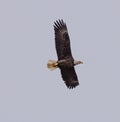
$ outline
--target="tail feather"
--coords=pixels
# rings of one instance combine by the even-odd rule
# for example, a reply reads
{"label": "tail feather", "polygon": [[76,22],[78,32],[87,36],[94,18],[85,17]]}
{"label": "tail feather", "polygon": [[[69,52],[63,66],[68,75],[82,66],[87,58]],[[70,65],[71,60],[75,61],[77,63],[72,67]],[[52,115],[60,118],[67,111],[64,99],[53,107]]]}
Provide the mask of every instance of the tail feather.
{"label": "tail feather", "polygon": [[49,68],[51,70],[56,70],[54,69],[58,68],[58,64],[57,61],[53,60],[49,60],[47,64],[47,68]]}

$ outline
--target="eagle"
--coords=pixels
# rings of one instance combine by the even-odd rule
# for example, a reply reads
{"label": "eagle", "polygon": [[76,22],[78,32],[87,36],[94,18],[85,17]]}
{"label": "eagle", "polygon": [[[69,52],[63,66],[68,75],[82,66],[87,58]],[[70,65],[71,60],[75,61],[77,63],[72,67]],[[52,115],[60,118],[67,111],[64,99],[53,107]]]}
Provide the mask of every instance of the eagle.
{"label": "eagle", "polygon": [[74,88],[79,85],[77,74],[76,74],[74,66],[79,64],[83,64],[83,62],[81,61],[74,60],[74,59],[71,52],[70,40],[67,27],[65,22],[61,19],[59,19],[55,21],[53,27],[54,25],[55,39],[55,45],[58,59],[57,61],[53,60],[49,60],[47,64],[47,67],[51,70],[55,70],[53,69],[59,68],[61,72],[62,79],[63,79],[67,87],[70,89]]}

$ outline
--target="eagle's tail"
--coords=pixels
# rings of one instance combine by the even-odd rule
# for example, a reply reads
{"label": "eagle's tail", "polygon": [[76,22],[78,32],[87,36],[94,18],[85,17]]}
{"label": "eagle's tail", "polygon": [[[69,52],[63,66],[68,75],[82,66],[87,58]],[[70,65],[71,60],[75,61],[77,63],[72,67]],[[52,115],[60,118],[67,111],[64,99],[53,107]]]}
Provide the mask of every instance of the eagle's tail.
{"label": "eagle's tail", "polygon": [[57,61],[53,60],[49,60],[47,64],[47,66],[50,70],[54,70],[54,69],[58,68],[58,64]]}

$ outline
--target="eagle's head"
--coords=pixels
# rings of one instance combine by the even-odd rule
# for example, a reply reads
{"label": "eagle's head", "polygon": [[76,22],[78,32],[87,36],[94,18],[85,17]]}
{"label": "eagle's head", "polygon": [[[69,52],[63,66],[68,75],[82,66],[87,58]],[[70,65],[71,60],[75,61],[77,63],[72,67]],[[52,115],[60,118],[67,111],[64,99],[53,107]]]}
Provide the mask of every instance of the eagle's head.
{"label": "eagle's head", "polygon": [[79,61],[75,60],[74,63],[74,65],[83,64],[83,61]]}

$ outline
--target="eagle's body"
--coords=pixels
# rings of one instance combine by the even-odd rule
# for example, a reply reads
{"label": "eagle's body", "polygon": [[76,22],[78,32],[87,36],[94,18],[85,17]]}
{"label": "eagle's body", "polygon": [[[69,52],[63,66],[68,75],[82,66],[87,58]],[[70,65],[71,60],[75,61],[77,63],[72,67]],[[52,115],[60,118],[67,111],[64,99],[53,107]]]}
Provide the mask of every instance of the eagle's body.
{"label": "eagle's body", "polygon": [[81,61],[75,61],[73,57],[72,56],[70,45],[70,41],[67,28],[66,24],[62,21],[64,20],[59,20],[54,23],[55,37],[55,45],[58,58],[58,61],[57,62],[52,60],[51,59],[48,63],[48,68],[53,69],[57,68],[58,67],[60,68],[61,74],[64,81],[68,88],[73,88],[77,86],[78,85],[79,85],[78,79],[74,68],[75,65],[80,64],[83,62]]}

